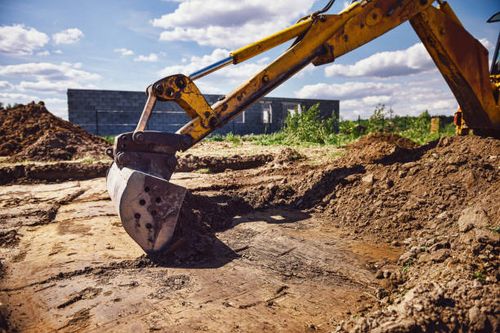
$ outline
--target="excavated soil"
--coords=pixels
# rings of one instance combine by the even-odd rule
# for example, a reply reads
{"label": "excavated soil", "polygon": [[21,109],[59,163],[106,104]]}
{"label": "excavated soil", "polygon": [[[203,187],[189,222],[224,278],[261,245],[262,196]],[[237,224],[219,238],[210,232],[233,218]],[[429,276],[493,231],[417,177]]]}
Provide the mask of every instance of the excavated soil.
{"label": "excavated soil", "polygon": [[252,332],[256,331],[303,332],[422,332],[437,331],[460,332],[499,332],[500,293],[498,263],[500,207],[500,140],[475,137],[445,138],[421,147],[398,136],[381,134],[366,137],[348,147],[342,156],[326,164],[288,149],[260,163],[234,156],[221,168],[211,168],[210,159],[187,156],[180,170],[207,169],[211,172],[176,173],[171,181],[190,189],[183,207],[172,251],[153,257],[146,257],[122,229],[105,191],[104,179],[41,185],[0,186],[0,250],[4,274],[0,283],[2,308],[11,328],[29,332],[58,331],[183,331]]}
{"label": "excavated soil", "polygon": [[176,170],[178,172],[189,172],[199,170],[205,170],[211,173],[219,173],[228,170],[241,170],[255,168],[259,167],[273,160],[274,158],[273,154],[268,154],[244,156],[236,155],[225,157],[203,156],[195,156],[188,154],[178,159],[178,164]]}
{"label": "excavated soil", "polygon": [[8,156],[11,161],[65,161],[86,158],[101,159],[105,157],[105,151],[109,144],[103,139],[92,135],[72,123],[65,121],[53,115],[47,110],[42,102],[37,104],[33,102],[26,105],[20,105],[13,108],[0,111],[0,134],[2,141],[0,145],[0,156]]}
{"label": "excavated soil", "polygon": [[[33,102],[26,105],[20,105],[13,108],[0,111],[0,135],[3,139],[0,145],[0,157],[2,157],[0,168],[0,185],[32,183],[44,183],[91,179],[105,176],[111,162],[105,153],[110,144],[101,138],[88,133],[81,128],[71,123],[56,117],[47,110],[42,102],[37,104]],[[202,170],[211,173],[223,172],[227,170],[241,170],[259,167],[275,159],[275,154],[256,154],[244,156],[236,155],[227,157],[207,156],[195,156],[188,154],[179,158],[177,172],[187,172]],[[48,164],[41,164],[35,162],[53,162]]]}
{"label": "excavated soil", "polygon": [[392,136],[378,135],[368,137],[352,145],[346,154],[331,166],[297,167],[265,169],[261,173],[286,175],[274,181],[233,189],[238,183],[237,178],[227,182],[227,189],[232,197],[238,196],[254,207],[264,208],[276,205],[306,210],[328,217],[333,225],[344,230],[354,239],[372,237],[405,248],[405,253],[399,258],[397,266],[380,264],[377,268],[377,277],[383,281],[384,286],[377,294],[379,301],[372,311],[360,315],[361,319],[351,319],[339,326],[339,330],[352,331],[402,332],[427,331],[451,331],[478,332],[499,330],[500,293],[498,264],[500,205],[498,198],[500,191],[500,140],[475,137],[447,138],[419,147],[406,140]]}
{"label": "excavated soil", "polygon": [[25,164],[5,165],[0,167],[0,185],[15,184],[26,184],[62,182],[73,180],[83,180],[101,177],[105,177],[110,166],[111,162],[93,162],[89,163],[59,162],[46,164],[29,163]]}

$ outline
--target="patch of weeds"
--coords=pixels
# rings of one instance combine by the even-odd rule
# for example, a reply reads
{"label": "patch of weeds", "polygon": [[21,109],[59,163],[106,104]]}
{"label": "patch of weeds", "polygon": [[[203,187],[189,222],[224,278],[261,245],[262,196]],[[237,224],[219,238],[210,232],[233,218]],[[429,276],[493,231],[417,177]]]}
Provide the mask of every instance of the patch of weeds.
{"label": "patch of weeds", "polygon": [[486,276],[484,272],[479,270],[473,273],[473,278],[481,282],[482,283],[486,282]]}
{"label": "patch of weeds", "polygon": [[225,136],[224,136],[220,134],[211,134],[210,136],[205,139],[205,141],[212,142],[221,142],[225,141]]}
{"label": "patch of weeds", "polygon": [[114,142],[115,136],[103,136],[102,138],[108,142],[108,143],[113,144],[114,144]]}
{"label": "patch of weeds", "polygon": [[195,173],[206,174],[210,174],[212,173],[210,169],[206,168],[201,168],[203,169],[199,169],[195,171]]}
{"label": "patch of weeds", "polygon": [[242,138],[240,135],[236,135],[232,133],[228,133],[225,138],[225,141],[229,142],[233,144],[233,146],[238,146],[242,145]]}
{"label": "patch of weeds", "polygon": [[336,150],[328,153],[328,158],[332,159],[336,159],[343,156],[345,153],[345,151],[343,150]]}
{"label": "patch of weeds", "polygon": [[500,226],[495,226],[497,227],[491,227],[490,230],[496,233],[500,233]]}
{"label": "patch of weeds", "polygon": [[404,265],[403,264],[402,272],[406,274],[414,263],[414,260],[412,259],[408,259],[410,260],[406,261]]}
{"label": "patch of weeds", "polygon": [[280,131],[269,134],[249,135],[241,136],[230,133],[226,135],[213,134],[206,140],[218,142],[223,141],[233,143],[236,147],[245,142],[249,142],[259,145],[267,146],[272,145],[280,145],[302,147],[326,146],[344,147],[363,136],[372,133],[394,133],[420,144],[424,144],[446,136],[454,136],[455,128],[452,121],[452,117],[441,117],[442,126],[437,133],[430,133],[432,116],[426,111],[416,117],[408,116],[397,116],[391,108],[387,108],[382,104],[378,105],[369,119],[347,120],[338,119],[335,117],[323,118],[320,113],[319,103],[307,109],[302,111],[297,110],[286,117],[284,126]]}

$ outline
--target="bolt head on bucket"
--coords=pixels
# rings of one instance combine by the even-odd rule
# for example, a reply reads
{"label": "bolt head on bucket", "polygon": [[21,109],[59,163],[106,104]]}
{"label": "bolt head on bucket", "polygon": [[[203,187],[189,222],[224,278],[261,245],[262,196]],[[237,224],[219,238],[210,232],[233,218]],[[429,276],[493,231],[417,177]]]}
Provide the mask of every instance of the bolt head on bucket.
{"label": "bolt head on bucket", "polygon": [[125,167],[121,169],[114,162],[108,173],[107,180],[107,188],[110,196],[116,208],[123,226],[129,235],[148,253],[154,253],[164,249],[168,246],[173,237],[181,207],[187,190],[180,186],[170,183],[164,179]]}

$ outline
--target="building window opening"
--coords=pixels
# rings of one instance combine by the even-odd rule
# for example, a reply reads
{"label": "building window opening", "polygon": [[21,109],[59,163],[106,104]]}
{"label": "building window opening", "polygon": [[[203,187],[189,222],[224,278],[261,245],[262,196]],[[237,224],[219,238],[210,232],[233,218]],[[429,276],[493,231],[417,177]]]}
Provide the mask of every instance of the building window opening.
{"label": "building window opening", "polygon": [[243,124],[245,123],[245,111],[241,112],[237,117],[236,115],[235,121],[236,123]]}
{"label": "building window opening", "polygon": [[303,109],[301,104],[291,103],[284,103],[284,108],[287,112],[288,115],[294,116],[303,112]]}
{"label": "building window opening", "polygon": [[272,107],[271,103],[267,102],[263,102],[262,104],[261,102],[262,108],[262,122],[265,124],[271,124],[272,122]]}

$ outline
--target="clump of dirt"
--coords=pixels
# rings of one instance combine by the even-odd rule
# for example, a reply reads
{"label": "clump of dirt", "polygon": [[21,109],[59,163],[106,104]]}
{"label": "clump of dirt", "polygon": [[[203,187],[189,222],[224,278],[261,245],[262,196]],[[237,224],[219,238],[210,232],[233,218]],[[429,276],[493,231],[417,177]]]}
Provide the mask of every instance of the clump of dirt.
{"label": "clump of dirt", "polygon": [[204,169],[211,173],[219,173],[228,170],[241,170],[255,168],[259,167],[273,160],[274,156],[270,154],[255,155],[243,156],[237,155],[226,157],[202,156],[195,156],[188,154],[178,159],[177,172],[189,172],[197,170],[202,170]]}
{"label": "clump of dirt", "polygon": [[5,333],[13,332],[17,332],[15,330],[11,328],[11,325],[9,325],[8,315],[6,312],[4,304],[0,303],[0,332]]}
{"label": "clump of dirt", "polygon": [[12,247],[16,246],[19,243],[20,239],[17,230],[13,229],[9,229],[11,230],[0,230],[0,247]]}
{"label": "clump of dirt", "polygon": [[299,153],[297,150],[290,148],[286,148],[281,150],[278,154],[274,159],[273,162],[276,164],[285,164],[287,163],[299,161],[305,159],[305,156]]}
{"label": "clump of dirt", "polygon": [[396,134],[388,133],[374,133],[363,137],[359,140],[347,146],[349,152],[347,156],[351,162],[365,163],[375,161],[392,154],[395,154],[403,152],[416,148],[418,145],[414,142],[408,139],[402,137]]}
{"label": "clump of dirt", "polygon": [[25,105],[20,105],[14,108],[0,111],[0,135],[2,139],[0,146],[0,156],[9,156],[12,161],[32,160],[37,161],[50,161],[73,160],[89,157],[100,159],[105,157],[105,149],[110,146],[104,139],[91,135],[81,128],[71,123],[56,117],[47,110],[42,102],[32,103]]}

